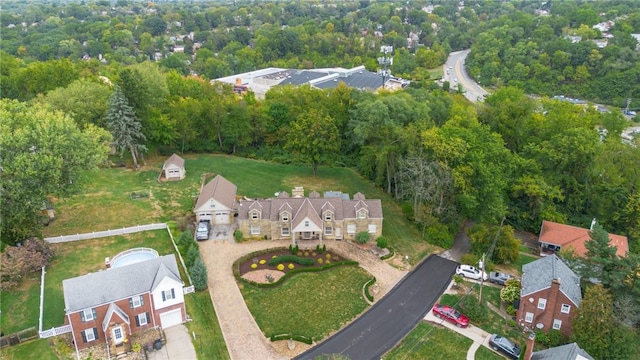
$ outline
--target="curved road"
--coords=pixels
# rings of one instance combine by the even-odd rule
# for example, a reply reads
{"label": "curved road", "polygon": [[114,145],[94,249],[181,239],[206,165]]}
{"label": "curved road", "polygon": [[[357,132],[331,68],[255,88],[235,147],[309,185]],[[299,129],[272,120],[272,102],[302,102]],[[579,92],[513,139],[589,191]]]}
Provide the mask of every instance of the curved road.
{"label": "curved road", "polygon": [[462,86],[465,97],[472,102],[483,101],[485,95],[490,94],[478,84],[468,74],[465,68],[465,60],[470,51],[470,49],[451,53],[444,66],[444,80],[450,81],[451,88],[456,89],[459,83]]}

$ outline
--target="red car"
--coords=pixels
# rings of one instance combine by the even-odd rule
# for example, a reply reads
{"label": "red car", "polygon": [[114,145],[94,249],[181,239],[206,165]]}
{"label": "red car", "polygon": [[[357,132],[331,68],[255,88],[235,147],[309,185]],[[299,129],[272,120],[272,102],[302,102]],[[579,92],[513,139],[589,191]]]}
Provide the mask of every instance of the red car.
{"label": "red car", "polygon": [[432,310],[433,314],[438,318],[442,318],[452,323],[458,327],[467,327],[469,323],[469,319],[467,317],[456,310],[449,306],[439,304],[435,304]]}

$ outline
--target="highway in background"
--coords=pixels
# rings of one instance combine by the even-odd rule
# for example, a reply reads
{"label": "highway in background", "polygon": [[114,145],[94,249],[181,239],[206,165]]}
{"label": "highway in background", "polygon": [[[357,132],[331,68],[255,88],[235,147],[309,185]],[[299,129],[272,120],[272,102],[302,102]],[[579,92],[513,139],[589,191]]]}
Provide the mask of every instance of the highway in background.
{"label": "highway in background", "polygon": [[472,102],[483,101],[485,96],[489,93],[478,84],[468,74],[465,68],[465,60],[470,51],[471,50],[465,50],[461,51],[450,53],[449,57],[444,65],[444,73],[443,77],[445,81],[449,81],[452,90],[458,89],[458,84],[461,85],[465,97]]}

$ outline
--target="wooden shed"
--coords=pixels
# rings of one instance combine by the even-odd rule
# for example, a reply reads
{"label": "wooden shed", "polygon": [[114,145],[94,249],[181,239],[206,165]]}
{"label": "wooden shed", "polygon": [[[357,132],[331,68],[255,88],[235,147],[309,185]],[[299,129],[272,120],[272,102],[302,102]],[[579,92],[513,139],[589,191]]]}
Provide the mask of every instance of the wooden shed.
{"label": "wooden shed", "polygon": [[165,180],[180,180],[185,178],[186,172],[184,165],[186,161],[175,153],[165,161],[162,169]]}

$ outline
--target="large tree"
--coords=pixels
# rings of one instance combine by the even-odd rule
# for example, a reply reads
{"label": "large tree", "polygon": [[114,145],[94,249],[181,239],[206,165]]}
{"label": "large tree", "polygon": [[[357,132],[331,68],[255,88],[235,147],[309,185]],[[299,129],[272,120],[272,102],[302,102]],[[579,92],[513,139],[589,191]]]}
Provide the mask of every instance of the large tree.
{"label": "large tree", "polygon": [[137,118],[132,108],[129,104],[120,87],[116,85],[113,93],[110,98],[108,111],[106,119],[106,123],[113,136],[114,140],[113,145],[119,150],[121,157],[126,150],[130,151],[134,165],[134,168],[138,169],[138,157],[141,157],[144,162],[142,151],[146,151],[146,146],[140,143],[146,139],[142,131],[142,126],[140,122]]}
{"label": "large tree", "polygon": [[110,136],[108,132],[90,124],[80,130],[73,119],[60,112],[53,112],[38,104],[27,104],[3,99],[0,103],[0,177],[1,215],[0,235],[3,242],[13,244],[31,236],[38,235],[42,225],[41,210],[48,196],[62,196],[70,194],[81,186],[81,174],[86,170],[95,169],[106,160],[109,148]]}
{"label": "large tree", "polygon": [[310,110],[309,112],[300,115],[297,120],[292,123],[287,135],[287,142],[285,145],[285,149],[289,150],[296,159],[312,166],[314,176],[317,176],[317,169],[319,164],[324,163],[330,163],[336,156],[337,151],[340,149],[340,142],[337,128],[334,119],[327,115],[323,117],[317,110]]}

